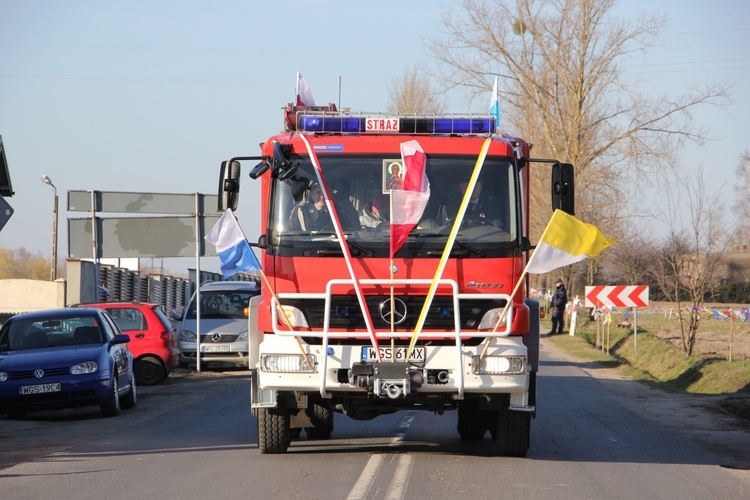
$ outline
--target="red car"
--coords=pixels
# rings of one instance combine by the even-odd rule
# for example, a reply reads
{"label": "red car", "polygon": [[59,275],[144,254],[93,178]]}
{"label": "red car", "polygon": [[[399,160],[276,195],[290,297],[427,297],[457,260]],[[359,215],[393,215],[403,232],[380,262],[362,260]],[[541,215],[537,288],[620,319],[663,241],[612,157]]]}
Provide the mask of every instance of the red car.
{"label": "red car", "polygon": [[177,347],[175,333],[171,324],[167,317],[156,304],[133,302],[101,302],[95,303],[78,304],[74,307],[85,308],[96,308],[105,309],[112,317],[122,332],[130,336],[128,347],[134,358],[134,372],[137,384],[148,385],[158,384],[167,378],[171,369],[178,365],[180,351]]}

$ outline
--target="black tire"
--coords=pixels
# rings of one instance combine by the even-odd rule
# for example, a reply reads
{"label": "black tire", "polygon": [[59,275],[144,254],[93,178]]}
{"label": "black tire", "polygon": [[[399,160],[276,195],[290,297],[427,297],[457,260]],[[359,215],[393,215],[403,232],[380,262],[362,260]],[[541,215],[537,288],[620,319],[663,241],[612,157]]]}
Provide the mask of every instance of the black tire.
{"label": "black tire", "polygon": [[495,429],[492,433],[495,446],[496,454],[500,456],[515,457],[525,457],[530,445],[530,431],[531,413],[513,411],[505,408],[498,411]]}
{"label": "black tire", "polygon": [[113,373],[112,383],[110,387],[110,394],[105,403],[101,405],[101,412],[104,417],[113,417],[119,415],[121,409],[121,405],[119,393],[119,386],[117,378],[117,373]]}
{"label": "black tire", "polygon": [[257,415],[258,431],[258,445],[259,449],[262,454],[277,454],[286,453],[291,441],[290,422],[290,415],[288,409],[281,407],[277,408],[264,408],[258,409]]}
{"label": "black tire", "polygon": [[334,419],[333,412],[319,402],[311,402],[305,411],[314,427],[306,427],[305,429],[308,439],[329,439],[334,429]]}
{"label": "black tire", "polygon": [[480,409],[478,399],[459,401],[458,408],[458,418],[457,429],[462,440],[479,441],[483,439],[487,428],[483,413]]}
{"label": "black tire", "polygon": [[160,383],[166,379],[168,374],[167,368],[159,358],[151,356],[147,356],[136,360],[134,367],[135,377],[138,384],[147,386]]}
{"label": "black tire", "polygon": [[131,388],[129,392],[121,399],[121,405],[123,409],[131,409],[137,405],[137,382],[133,374],[131,377]]}

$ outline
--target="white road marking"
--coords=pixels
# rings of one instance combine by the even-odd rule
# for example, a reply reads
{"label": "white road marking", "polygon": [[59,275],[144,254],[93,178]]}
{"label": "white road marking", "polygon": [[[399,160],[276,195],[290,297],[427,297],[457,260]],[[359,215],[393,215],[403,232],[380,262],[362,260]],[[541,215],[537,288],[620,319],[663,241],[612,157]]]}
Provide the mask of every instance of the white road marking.
{"label": "white road marking", "polygon": [[398,432],[394,438],[392,439],[391,446],[397,445],[401,443],[409,427],[415,416],[415,411],[410,411],[408,415],[401,421]]}
{"label": "white road marking", "polygon": [[393,479],[388,490],[385,498],[389,500],[401,500],[405,498],[406,489],[411,472],[414,459],[414,455],[408,454],[404,454],[400,456],[398,465],[395,472]]}
{"label": "white road marking", "polygon": [[369,460],[347,498],[349,500],[356,500],[365,498],[366,494],[374,480],[385,456],[381,454],[371,455]]}
{"label": "white road marking", "polygon": [[[375,454],[371,456],[357,481],[348,495],[347,500],[357,500],[365,498],[377,475],[384,461],[386,455],[382,454]],[[404,454],[400,456],[397,468],[387,494],[387,499],[402,499],[406,489],[411,472],[413,461],[413,456],[408,454]],[[391,446],[397,446],[402,442],[407,431],[415,415],[415,411],[410,411],[408,415],[402,420],[399,426],[398,432],[391,442]]]}

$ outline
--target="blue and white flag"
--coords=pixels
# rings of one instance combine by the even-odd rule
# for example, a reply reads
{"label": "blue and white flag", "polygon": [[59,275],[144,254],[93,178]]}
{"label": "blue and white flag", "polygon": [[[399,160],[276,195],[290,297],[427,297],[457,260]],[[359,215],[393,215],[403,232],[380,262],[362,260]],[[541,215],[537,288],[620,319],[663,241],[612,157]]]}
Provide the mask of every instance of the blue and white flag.
{"label": "blue and white flag", "polygon": [[496,118],[496,130],[499,130],[501,123],[500,110],[498,98],[498,78],[499,77],[495,76],[494,84],[493,88],[491,101],[489,111],[490,114]]}
{"label": "blue and white flag", "polygon": [[260,270],[261,266],[258,260],[243,233],[231,209],[227,209],[210,232],[204,237],[207,242],[215,246],[220,260],[220,269],[225,279],[241,272]]}

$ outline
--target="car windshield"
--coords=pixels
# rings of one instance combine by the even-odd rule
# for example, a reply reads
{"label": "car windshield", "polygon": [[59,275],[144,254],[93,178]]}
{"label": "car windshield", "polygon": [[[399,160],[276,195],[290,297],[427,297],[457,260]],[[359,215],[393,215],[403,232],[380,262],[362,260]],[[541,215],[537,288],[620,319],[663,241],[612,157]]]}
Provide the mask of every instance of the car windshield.
{"label": "car windshield", "polygon": [[[249,305],[249,301],[257,292],[246,290],[239,291],[237,290],[201,290],[200,295],[201,310],[200,308],[201,319],[219,318],[236,319],[243,319],[247,318],[247,309]],[[195,299],[190,304],[186,314],[187,318],[196,319],[196,314]]]}
{"label": "car windshield", "polygon": [[21,319],[13,319],[5,325],[0,333],[0,352],[34,349],[67,345],[94,344],[102,343],[104,338],[96,317],[90,315],[81,317],[49,318],[33,320]]}
{"label": "car windshield", "polygon": [[[320,155],[320,162],[325,182],[331,194],[330,204],[334,206],[350,248],[376,256],[388,255],[390,236],[391,189],[398,189],[403,181],[403,167],[399,158],[370,155]],[[323,257],[326,249],[334,252],[340,248],[324,196],[320,190],[314,170],[308,159],[299,156],[302,165],[292,177],[284,180],[274,179],[268,236],[271,244],[278,247],[279,255],[308,255],[312,251]],[[484,163],[457,236],[457,246],[476,248],[478,253],[495,252],[511,248],[519,234],[517,181],[514,165],[509,158],[488,158]],[[433,256],[444,249],[468,185],[469,178],[476,162],[476,157],[454,155],[430,155],[427,159],[426,170],[431,192],[423,214],[404,246],[404,256],[420,257]]]}

